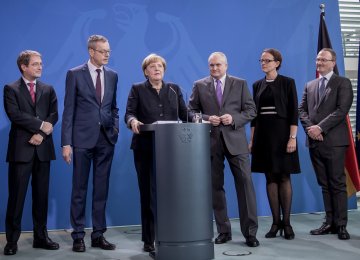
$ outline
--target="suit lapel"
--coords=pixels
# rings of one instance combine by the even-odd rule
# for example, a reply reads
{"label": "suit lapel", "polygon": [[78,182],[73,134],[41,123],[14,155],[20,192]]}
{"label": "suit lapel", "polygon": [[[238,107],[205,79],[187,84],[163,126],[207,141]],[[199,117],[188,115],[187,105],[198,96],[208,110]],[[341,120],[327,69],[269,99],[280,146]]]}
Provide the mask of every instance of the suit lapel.
{"label": "suit lapel", "polygon": [[[331,92],[333,83],[336,79],[336,77],[334,73],[328,82],[326,86],[324,94],[321,98],[318,103],[319,104],[318,107],[325,101],[330,94]],[[317,97],[318,95],[319,90],[318,86],[320,79],[319,80],[317,86]]]}
{"label": "suit lapel", "polygon": [[207,85],[209,92],[210,92],[213,99],[215,103],[219,106],[216,95],[214,81],[212,77],[210,76],[208,79]]}
{"label": "suit lapel", "polygon": [[108,88],[110,86],[111,86],[113,85],[109,83],[110,77],[109,78],[109,73],[106,69],[104,65],[103,69],[104,75],[104,86],[102,86],[104,90],[104,94],[102,102],[102,104],[107,100],[109,95],[110,95],[110,92]]}
{"label": "suit lapel", "polygon": [[84,77],[85,80],[89,88],[91,94],[97,103],[96,94],[96,92],[94,84],[92,80],[90,72],[87,64],[84,64],[83,68],[82,69]]}
{"label": "suit lapel", "polygon": [[37,81],[36,88],[36,92],[35,96],[36,100],[36,103],[38,103],[43,93],[44,88],[43,84],[39,81]]}
{"label": "suit lapel", "polygon": [[31,106],[32,108],[33,106],[34,109],[35,105],[32,100],[30,94],[30,93],[23,79],[21,78],[19,87],[20,91],[27,101]]}
{"label": "suit lapel", "polygon": [[233,84],[233,80],[227,76],[226,75],[225,81],[223,95],[222,102],[221,106],[223,106],[224,102],[228,96],[231,91],[229,90],[231,89]]}

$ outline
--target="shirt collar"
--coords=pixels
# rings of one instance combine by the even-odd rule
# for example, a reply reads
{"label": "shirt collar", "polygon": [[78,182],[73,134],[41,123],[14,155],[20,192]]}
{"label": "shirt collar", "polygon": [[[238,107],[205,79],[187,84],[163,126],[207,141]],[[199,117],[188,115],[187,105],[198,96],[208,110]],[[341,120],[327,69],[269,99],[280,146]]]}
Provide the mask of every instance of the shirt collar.
{"label": "shirt collar", "polygon": [[90,62],[90,61],[89,59],[87,63],[89,70],[90,70],[94,72],[96,72],[96,69],[101,69],[102,72],[103,70],[103,66],[102,66],[99,68],[94,65]]}
{"label": "shirt collar", "polygon": [[29,82],[30,83],[34,83],[35,86],[37,81],[36,78],[34,81],[30,81],[26,79],[26,78],[22,76],[22,78],[27,86]]}
{"label": "shirt collar", "polygon": [[[221,82],[223,87],[225,85],[226,73],[224,76],[219,79]],[[215,85],[216,85],[216,81],[218,80],[212,77],[213,80]]]}
{"label": "shirt collar", "polygon": [[331,71],[329,73],[323,76],[320,76],[320,80],[322,78],[326,78],[326,79],[328,82],[334,73],[335,72]]}

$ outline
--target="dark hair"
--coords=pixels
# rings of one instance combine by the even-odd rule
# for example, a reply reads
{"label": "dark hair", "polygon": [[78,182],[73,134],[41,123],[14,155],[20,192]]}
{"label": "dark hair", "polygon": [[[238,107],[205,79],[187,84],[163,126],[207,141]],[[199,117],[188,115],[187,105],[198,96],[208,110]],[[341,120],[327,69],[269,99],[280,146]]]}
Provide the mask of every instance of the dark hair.
{"label": "dark hair", "polygon": [[271,54],[274,58],[274,60],[279,62],[279,66],[275,69],[278,70],[279,70],[281,66],[282,62],[282,57],[281,53],[277,49],[271,48],[266,48],[268,49],[264,49],[262,53],[267,53]]}
{"label": "dark hair", "polygon": [[325,48],[321,49],[319,53],[325,51],[329,52],[331,54],[333,62],[334,61],[336,61],[336,54],[334,50],[330,48]]}
{"label": "dark hair", "polygon": [[41,54],[39,52],[31,50],[23,50],[19,55],[17,59],[17,65],[22,75],[23,73],[21,66],[22,65],[28,66],[30,62],[31,57],[33,56],[37,56],[41,57]]}

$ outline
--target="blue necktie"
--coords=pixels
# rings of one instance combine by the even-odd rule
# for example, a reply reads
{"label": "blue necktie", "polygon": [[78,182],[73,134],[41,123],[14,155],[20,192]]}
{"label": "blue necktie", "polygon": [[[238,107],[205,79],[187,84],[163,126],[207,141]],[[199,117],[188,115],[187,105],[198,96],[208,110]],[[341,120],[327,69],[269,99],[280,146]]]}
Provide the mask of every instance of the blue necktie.
{"label": "blue necktie", "polygon": [[324,77],[320,80],[319,89],[319,102],[323,96],[325,92],[325,84],[326,78]]}
{"label": "blue necktie", "polygon": [[216,81],[217,85],[216,83],[216,92],[217,100],[220,107],[222,103],[222,95],[223,97],[222,90],[222,83],[218,78]]}

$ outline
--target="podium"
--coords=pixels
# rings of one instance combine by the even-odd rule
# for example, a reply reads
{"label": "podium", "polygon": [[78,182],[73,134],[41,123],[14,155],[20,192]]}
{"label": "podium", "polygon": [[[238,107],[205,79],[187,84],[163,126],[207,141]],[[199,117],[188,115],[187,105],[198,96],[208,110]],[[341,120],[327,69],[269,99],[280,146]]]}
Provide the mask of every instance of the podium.
{"label": "podium", "polygon": [[206,124],[184,123],[164,123],[160,124],[142,125],[139,131],[151,131],[153,136],[154,164],[155,169],[153,178],[155,190],[152,204],[155,216],[155,260],[205,260],[214,258],[213,229],[213,216],[212,209],[210,151],[210,125]]}

